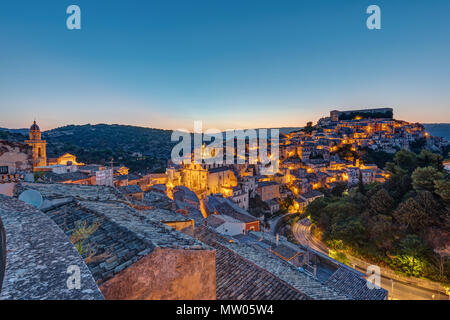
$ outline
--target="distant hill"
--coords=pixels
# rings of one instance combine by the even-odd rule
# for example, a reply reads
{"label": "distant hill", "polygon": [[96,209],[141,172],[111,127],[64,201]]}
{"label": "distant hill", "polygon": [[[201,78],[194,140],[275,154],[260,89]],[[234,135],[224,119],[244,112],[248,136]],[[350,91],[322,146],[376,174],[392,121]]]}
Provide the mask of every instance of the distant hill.
{"label": "distant hill", "polygon": [[[57,157],[67,152],[76,155],[79,161],[89,163],[108,164],[113,158],[115,165],[123,164],[129,167],[132,171],[140,173],[164,171],[172,149],[175,144],[170,141],[172,131],[124,125],[109,125],[103,124],[89,125],[70,125],[43,132],[43,139],[47,140],[47,158]],[[0,129],[0,140],[6,140],[22,142],[28,138],[28,129]],[[424,124],[425,128],[431,135],[440,136],[450,140],[450,124]],[[280,128],[280,133],[286,133],[301,129],[301,127],[286,127]]]}
{"label": "distant hill", "polygon": [[57,157],[66,152],[75,154],[80,162],[91,163],[108,164],[111,159],[114,159],[115,165],[122,164],[126,165],[133,171],[142,173],[160,171],[164,170],[171,153],[174,143],[171,142],[171,135],[172,131],[124,125],[109,125],[103,124],[91,125],[71,125],[62,127],[47,131],[43,133],[43,139],[47,140],[47,157]]}
{"label": "distant hill", "polygon": [[450,124],[448,123],[442,123],[438,124],[423,124],[426,130],[433,136],[437,136],[442,137],[448,140],[450,140]]}
{"label": "distant hill", "polygon": [[26,136],[28,136],[29,131],[30,130],[26,128],[16,129],[0,128],[0,131],[6,131],[10,133],[16,133]]}
{"label": "distant hill", "polygon": [[2,128],[0,128],[0,140],[5,140],[18,142],[22,142],[26,140],[27,138],[27,136],[23,135],[22,134],[9,131]]}

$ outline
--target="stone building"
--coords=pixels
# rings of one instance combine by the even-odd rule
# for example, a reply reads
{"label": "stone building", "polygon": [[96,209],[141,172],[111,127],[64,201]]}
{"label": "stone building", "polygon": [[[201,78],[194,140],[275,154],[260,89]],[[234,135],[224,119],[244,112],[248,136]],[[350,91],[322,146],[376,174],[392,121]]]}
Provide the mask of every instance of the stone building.
{"label": "stone building", "polygon": [[181,184],[193,191],[202,198],[207,195],[226,192],[222,188],[228,188],[237,186],[238,182],[235,174],[231,167],[192,163],[190,164],[185,164],[181,170],[182,172]]}
{"label": "stone building", "polygon": [[262,201],[268,201],[274,199],[278,199],[280,196],[279,190],[279,186],[280,185],[275,182],[267,181],[263,182],[259,182],[257,190],[258,190],[258,194],[260,197]]}
{"label": "stone building", "polygon": [[31,172],[33,169],[33,150],[27,145],[22,143],[16,142],[0,140],[0,174],[14,174],[20,172]]}

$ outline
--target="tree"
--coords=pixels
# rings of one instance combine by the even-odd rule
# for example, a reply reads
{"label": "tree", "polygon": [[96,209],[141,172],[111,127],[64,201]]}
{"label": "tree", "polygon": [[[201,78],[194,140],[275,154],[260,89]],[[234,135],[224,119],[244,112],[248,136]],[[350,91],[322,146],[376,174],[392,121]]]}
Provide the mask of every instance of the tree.
{"label": "tree", "polygon": [[367,231],[360,217],[352,216],[342,220],[336,221],[331,225],[330,232],[330,238],[335,239],[342,240],[346,243],[351,244],[356,244],[360,246],[365,244],[367,240]]}
{"label": "tree", "polygon": [[450,232],[434,227],[432,227],[427,230],[426,234],[427,238],[426,239],[428,244],[433,250],[435,254],[434,259],[433,259],[437,266],[438,266],[441,277],[444,276],[445,259],[449,257]]}
{"label": "tree", "polygon": [[292,196],[290,195],[286,197],[286,198],[279,201],[280,206],[280,210],[283,211],[287,212],[289,209],[289,207],[293,206],[294,202],[294,200]]}
{"label": "tree", "polygon": [[392,210],[394,205],[394,201],[387,191],[383,188],[382,188],[372,196],[369,201],[369,210],[370,214],[374,216],[377,215],[388,215],[390,214]]}
{"label": "tree", "polygon": [[421,191],[427,191],[434,192],[435,185],[435,181],[441,180],[444,178],[444,174],[439,171],[433,167],[426,167],[422,168],[418,167],[411,175],[413,188],[418,192]]}
{"label": "tree", "polygon": [[398,202],[400,202],[407,193],[412,190],[412,179],[407,175],[400,176],[394,175],[396,176],[393,176],[383,184],[383,186],[393,198],[394,199]]}
{"label": "tree", "polygon": [[265,212],[270,210],[270,209],[266,202],[262,201],[258,194],[254,197],[249,199],[249,212],[253,215],[257,217],[261,217]]}
{"label": "tree", "polygon": [[428,166],[434,167],[437,171],[442,171],[444,167],[443,164],[443,157],[439,154],[432,153],[431,151],[425,149],[424,148],[418,156],[417,155],[418,165],[421,167],[430,167]]}
{"label": "tree", "polygon": [[393,240],[394,240],[393,236],[394,232],[394,225],[390,216],[380,214],[372,218],[369,225],[369,234],[370,238],[374,241],[376,246],[381,249],[388,250],[392,248]]}
{"label": "tree", "polygon": [[424,264],[421,259],[425,254],[428,248],[422,240],[417,235],[409,234],[400,242],[399,250],[401,255],[400,260],[404,266],[408,269],[408,274],[418,277],[422,275],[424,271]]}
{"label": "tree", "polygon": [[324,209],[328,206],[329,202],[330,201],[326,198],[320,198],[316,199],[308,205],[305,212],[310,218],[312,222],[325,230],[329,227],[327,223],[328,217],[325,217],[326,213],[325,214]]}
{"label": "tree", "polygon": [[430,218],[424,210],[414,198],[410,198],[401,203],[397,210],[394,211],[393,215],[396,220],[404,230],[410,230],[414,232],[418,232],[423,228],[428,226],[432,220]]}
{"label": "tree", "polygon": [[394,159],[394,163],[390,162],[386,163],[386,169],[392,173],[396,175],[400,175],[409,174],[413,172],[417,167],[417,157],[415,153],[404,150],[401,150],[395,154]]}
{"label": "tree", "polygon": [[359,173],[358,182],[358,189],[361,194],[365,194],[366,192],[363,181],[362,173],[360,169]]}
{"label": "tree", "polygon": [[417,204],[418,204],[423,211],[429,218],[434,220],[436,221],[440,218],[442,213],[441,204],[437,201],[435,197],[431,192],[426,191],[422,191],[417,194],[416,199]]}
{"label": "tree", "polygon": [[346,182],[340,182],[336,184],[331,191],[331,195],[332,195],[336,197],[342,197],[342,194],[346,191],[348,187]]}
{"label": "tree", "polygon": [[440,180],[434,181],[435,187],[435,193],[441,197],[446,203],[449,203],[450,201],[450,180],[446,179],[448,180]]}

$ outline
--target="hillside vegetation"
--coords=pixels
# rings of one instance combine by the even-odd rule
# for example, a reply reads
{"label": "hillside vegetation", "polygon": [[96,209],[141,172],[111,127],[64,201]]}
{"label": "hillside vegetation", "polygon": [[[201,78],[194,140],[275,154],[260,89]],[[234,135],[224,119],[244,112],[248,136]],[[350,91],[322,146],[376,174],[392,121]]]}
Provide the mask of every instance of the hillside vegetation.
{"label": "hillside vegetation", "polygon": [[46,139],[48,144],[47,151],[47,157],[56,157],[68,152],[77,156],[79,161],[87,163],[91,163],[108,164],[113,158],[115,164],[122,164],[128,166],[132,171],[144,173],[145,172],[164,171],[167,161],[170,157],[171,150],[174,144],[171,141],[171,131],[131,126],[97,124],[99,125],[85,125],[79,126],[71,125],[47,131],[43,134],[43,139]]}
{"label": "hillside vegetation", "polygon": [[423,277],[449,284],[450,277],[449,245],[450,241],[450,181],[449,174],[443,168],[441,155],[424,150],[419,155],[403,150],[396,153],[393,162],[386,163],[386,168],[393,176],[383,184],[363,185],[361,181],[357,187],[347,191],[331,192],[325,198],[317,199],[308,206],[306,212],[312,220],[316,235],[322,238],[332,249],[355,256],[363,257],[369,260],[389,267],[408,276]]}

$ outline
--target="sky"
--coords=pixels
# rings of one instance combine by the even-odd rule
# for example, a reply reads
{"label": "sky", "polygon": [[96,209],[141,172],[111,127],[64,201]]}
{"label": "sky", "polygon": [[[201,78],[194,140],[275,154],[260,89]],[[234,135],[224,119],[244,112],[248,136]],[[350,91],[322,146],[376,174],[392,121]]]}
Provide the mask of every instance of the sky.
{"label": "sky", "polygon": [[[37,0],[29,1],[1,1],[0,11],[0,127],[27,128],[35,118],[43,130],[71,124],[117,123],[167,129],[192,129],[195,120],[203,120],[203,128],[221,129],[271,127],[296,127],[328,115],[331,109],[343,110],[376,107],[393,107],[395,118],[413,122],[434,123],[450,122],[450,1],[446,0],[341,0],[271,0],[146,0],[110,1],[98,0]],[[381,30],[369,30],[366,26],[366,8],[373,3],[381,8]],[[67,30],[67,6],[75,4],[81,8],[81,30]]]}

